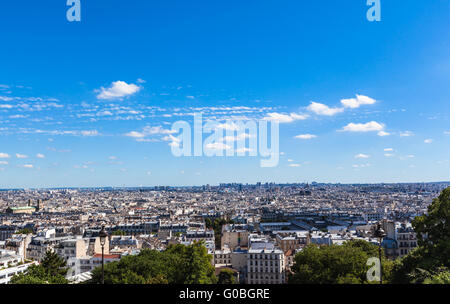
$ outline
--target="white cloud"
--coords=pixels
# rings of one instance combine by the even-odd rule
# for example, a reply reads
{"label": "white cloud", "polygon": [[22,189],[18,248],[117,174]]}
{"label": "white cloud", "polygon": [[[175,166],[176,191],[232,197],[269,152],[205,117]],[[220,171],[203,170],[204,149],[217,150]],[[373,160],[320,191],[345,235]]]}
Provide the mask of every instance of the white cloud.
{"label": "white cloud", "polygon": [[391,153],[385,153],[384,156],[387,157],[392,157],[395,155]]}
{"label": "white cloud", "polygon": [[142,138],[146,136],[144,133],[135,131],[133,131],[126,133],[125,136],[136,138]]}
{"label": "white cloud", "polygon": [[6,161],[0,161],[0,165],[7,165],[10,164]]}
{"label": "white cloud", "polygon": [[313,112],[318,115],[332,116],[343,112],[344,110],[344,108],[331,108],[324,104],[319,103],[315,102],[311,102],[311,104],[306,108],[310,111]]}
{"label": "white cloud", "polygon": [[369,167],[372,165],[369,163],[365,164],[356,165],[356,164],[351,167],[355,168],[364,168]]}
{"label": "white cloud", "polygon": [[81,135],[84,136],[98,136],[99,134],[100,133],[96,130],[93,130],[89,131],[81,131]]}
{"label": "white cloud", "polygon": [[305,114],[301,114],[291,113],[290,116],[292,118],[295,120],[304,120],[308,118],[309,116]]}
{"label": "white cloud", "polygon": [[117,82],[113,82],[109,88],[105,88],[103,87],[99,90],[100,92],[97,96],[98,99],[105,100],[120,99],[125,97],[130,96],[138,92],[138,91],[142,88],[134,84],[127,84],[126,82],[122,81],[115,81]]}
{"label": "white cloud", "polygon": [[287,114],[275,113],[268,113],[267,116],[262,119],[269,121],[276,121],[280,123],[289,123],[293,122],[297,120],[304,120],[308,118],[309,116],[304,114],[300,114],[292,113],[288,115]]}
{"label": "white cloud", "polygon": [[360,154],[355,155],[355,158],[358,159],[366,159],[371,157],[372,156],[368,155],[360,153]]}
{"label": "white cloud", "polygon": [[384,151],[387,152],[391,152],[395,150],[392,148],[385,148]]}
{"label": "white cloud", "polygon": [[0,101],[12,101],[13,99],[13,98],[5,96],[0,96]]}
{"label": "white cloud", "polygon": [[444,135],[450,135],[450,131],[446,131],[445,130]]}
{"label": "white cloud", "polygon": [[153,127],[149,126],[147,126],[142,129],[142,131],[131,131],[125,134],[125,136],[126,136],[139,139],[143,139],[146,137],[154,135],[171,134],[175,133],[174,132],[174,131],[167,129],[165,129],[161,126],[157,126]]}
{"label": "white cloud", "polygon": [[162,128],[162,126],[157,126],[153,127],[149,126],[147,126],[143,128],[144,135],[145,134],[149,135],[162,134],[173,134],[174,132],[174,131],[167,129]]}
{"label": "white cloud", "polygon": [[379,123],[375,121],[374,121],[369,122],[364,124],[362,123],[349,123],[348,125],[344,126],[342,130],[340,131],[349,132],[364,132],[379,131],[383,131],[385,127],[384,124]]}
{"label": "white cloud", "polygon": [[111,156],[107,159],[111,160],[115,160],[118,158],[115,156]]}
{"label": "white cloud", "polygon": [[137,79],[137,83],[144,84],[142,83],[146,83],[146,80],[139,78]]}
{"label": "white cloud", "polygon": [[181,139],[182,138],[176,137],[174,136],[169,134],[169,135],[164,137],[162,140],[167,141],[169,141],[169,146],[174,147],[180,147]]}
{"label": "white cloud", "polygon": [[388,136],[391,134],[385,131],[380,131],[376,134],[381,137]]}
{"label": "white cloud", "polygon": [[10,155],[6,153],[0,153],[0,158],[10,158]]}
{"label": "white cloud", "polygon": [[302,135],[298,135],[293,138],[300,139],[308,140],[311,139],[315,138],[318,136],[311,134],[300,134]]}
{"label": "white cloud", "polygon": [[16,157],[20,159],[25,159],[29,157],[26,155],[17,153],[16,156]]}
{"label": "white cloud", "polygon": [[8,117],[11,119],[17,119],[26,118],[30,116],[28,115],[24,115],[18,114],[16,115],[12,115]]}
{"label": "white cloud", "polygon": [[36,157],[41,159],[45,158],[45,155],[40,153],[39,152],[36,156]]}
{"label": "white cloud", "polygon": [[342,99],[341,102],[342,105],[347,108],[358,108],[362,105],[370,105],[376,103],[376,100],[369,97],[368,96],[360,95],[359,96],[357,93],[356,98],[346,99]]}
{"label": "white cloud", "polygon": [[19,165],[19,167],[31,169],[35,167],[31,164],[26,164],[24,165]]}
{"label": "white cloud", "polygon": [[403,131],[401,132],[400,133],[400,137],[407,137],[414,136],[414,133],[410,131]]}
{"label": "white cloud", "polygon": [[113,114],[112,112],[107,110],[104,110],[99,112],[95,115],[98,116],[112,116]]}
{"label": "white cloud", "polygon": [[298,164],[289,164],[289,167],[299,167],[302,165]]}
{"label": "white cloud", "polygon": [[426,139],[425,138],[424,143],[429,144],[431,144],[433,141],[433,139]]}

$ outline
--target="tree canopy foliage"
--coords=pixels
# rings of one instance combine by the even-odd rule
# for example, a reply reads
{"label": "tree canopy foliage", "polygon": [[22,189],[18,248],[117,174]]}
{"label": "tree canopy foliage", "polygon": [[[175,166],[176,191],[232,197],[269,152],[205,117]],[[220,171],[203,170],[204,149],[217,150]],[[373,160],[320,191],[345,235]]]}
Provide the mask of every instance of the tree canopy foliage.
{"label": "tree canopy foliage", "polygon": [[45,256],[41,263],[42,264],[29,266],[25,273],[16,274],[12,278],[9,284],[66,284],[69,282],[65,277],[67,273],[68,269],[66,266],[66,261],[62,258],[58,256],[55,252],[51,251],[47,251]]}
{"label": "tree canopy foliage", "polygon": [[396,262],[394,267],[393,280],[394,283],[423,283],[428,279],[432,281],[432,277],[441,275],[439,269],[450,267],[450,228],[449,224],[450,212],[450,188],[443,190],[439,197],[433,200],[432,204],[429,205],[427,214],[415,218],[412,223],[414,229],[417,234],[418,242],[419,247],[416,248],[403,258]]}
{"label": "tree canopy foliage", "polygon": [[33,230],[29,228],[24,228],[20,230],[15,233],[16,234],[33,234]]}
{"label": "tree canopy foliage", "polygon": [[126,234],[127,233],[123,231],[119,229],[114,231],[111,233],[111,235],[116,236],[125,236]]}
{"label": "tree canopy foliage", "polygon": [[[289,277],[289,283],[294,284],[356,284],[369,283],[367,280],[367,273],[370,267],[367,264],[368,259],[374,257],[378,257],[378,246],[362,240],[347,241],[342,245],[333,245],[327,246],[309,245],[296,255],[294,259],[294,264],[292,268],[292,273]],[[385,281],[389,278],[392,266],[392,262],[382,256],[383,274]]]}
{"label": "tree canopy foliage", "polygon": [[[214,268],[211,263],[212,257],[207,252],[207,250],[202,243],[195,243],[188,246],[179,244],[175,245],[170,245],[166,250],[161,252],[156,250],[142,250],[137,256],[128,256],[124,257],[119,261],[110,263],[105,266],[105,284],[213,284],[218,281],[214,273]],[[93,276],[89,283],[95,284],[101,282],[102,275],[100,266],[93,271]]]}
{"label": "tree canopy foliage", "polygon": [[235,277],[234,278],[234,273],[232,270],[228,269],[223,269],[219,272],[218,279],[218,284],[235,284],[237,283]]}

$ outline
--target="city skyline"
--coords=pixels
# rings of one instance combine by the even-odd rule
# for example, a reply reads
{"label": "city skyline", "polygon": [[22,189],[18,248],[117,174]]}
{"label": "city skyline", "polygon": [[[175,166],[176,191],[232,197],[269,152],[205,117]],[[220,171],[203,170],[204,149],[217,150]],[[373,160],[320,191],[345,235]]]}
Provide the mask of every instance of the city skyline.
{"label": "city skyline", "polygon": [[[233,182],[254,184],[258,182],[292,183],[317,182],[352,184],[357,183],[437,182],[449,180],[450,122],[449,118],[450,38],[448,34],[450,3],[439,1],[434,3],[412,2],[406,7],[403,3],[382,1],[382,18],[380,22],[367,22],[365,1],[338,4],[332,1],[293,3],[275,6],[267,1],[253,3],[200,1],[195,3],[118,3],[82,1],[81,22],[67,22],[65,0],[58,4],[27,1],[27,10],[21,4],[9,2],[0,5],[0,26],[5,29],[2,39],[5,46],[0,51],[0,188],[192,186]],[[170,145],[174,143],[171,125],[180,120],[193,124],[193,113],[202,113],[205,118],[225,124],[227,119],[280,121],[280,155],[278,167],[261,169],[258,157],[174,157]]]}

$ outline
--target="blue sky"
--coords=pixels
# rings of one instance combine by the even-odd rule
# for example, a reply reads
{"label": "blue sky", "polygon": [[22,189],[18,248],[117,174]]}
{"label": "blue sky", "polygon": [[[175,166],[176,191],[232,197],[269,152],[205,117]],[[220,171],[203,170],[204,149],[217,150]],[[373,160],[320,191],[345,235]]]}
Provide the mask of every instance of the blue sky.
{"label": "blue sky", "polygon": [[[445,0],[427,1],[381,0],[381,22],[369,22],[366,18],[367,5],[364,0],[340,1],[137,1],[81,0],[81,22],[67,22],[65,1],[28,1],[2,1],[0,8],[1,47],[0,58],[0,187],[133,186],[217,184],[221,182],[339,182],[343,183],[435,181],[450,180],[450,2]],[[276,168],[260,168],[259,157],[173,157],[168,140],[172,123],[181,119],[192,123],[192,113],[202,111],[205,117],[223,122],[227,118],[263,119],[276,116],[280,118],[280,162]],[[305,119],[292,119],[292,112]]]}

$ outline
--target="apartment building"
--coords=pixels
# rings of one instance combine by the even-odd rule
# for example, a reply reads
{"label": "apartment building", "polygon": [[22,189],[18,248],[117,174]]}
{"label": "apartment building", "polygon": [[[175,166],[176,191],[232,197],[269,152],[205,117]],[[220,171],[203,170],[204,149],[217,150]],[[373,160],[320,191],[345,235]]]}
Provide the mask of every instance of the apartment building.
{"label": "apartment building", "polygon": [[228,248],[224,248],[221,250],[215,250],[214,255],[214,263],[215,267],[230,267],[232,266],[232,262],[231,259],[232,253],[230,249]]}
{"label": "apartment building", "polygon": [[310,240],[309,233],[308,231],[288,232],[278,231],[273,233],[275,234],[276,245],[285,253],[290,250],[293,251],[302,248],[308,244]]}
{"label": "apartment building", "polygon": [[55,247],[65,240],[70,239],[70,237],[53,237],[47,238],[39,236],[34,238],[33,237],[26,250],[26,254],[27,258],[40,262],[44,259],[47,251],[53,251]]}
{"label": "apartment building", "polygon": [[215,238],[214,231],[212,230],[188,230],[185,235],[185,240],[188,242],[198,242],[203,241],[206,243],[213,242],[214,244]]}
{"label": "apartment building", "polygon": [[407,224],[403,223],[398,223],[396,226],[396,239],[397,241],[398,249],[397,253],[399,257],[406,255],[417,246],[417,237],[410,223]]}
{"label": "apartment building", "polygon": [[274,243],[253,243],[247,254],[247,284],[281,284],[285,283],[285,258],[282,250],[275,248]]}
{"label": "apartment building", "polygon": [[388,257],[393,259],[405,256],[406,255],[417,246],[417,236],[411,224],[412,223],[402,223],[391,221],[382,221],[383,228],[386,232],[386,236],[384,239],[382,244],[384,248],[385,252]]}
{"label": "apartment building", "polygon": [[[101,266],[102,260],[102,254],[96,254],[93,256],[86,256],[78,258],[76,257],[72,257],[68,259],[67,263],[70,268],[67,274],[67,278],[69,278],[83,273],[90,272],[96,268]],[[106,265],[112,262],[119,261],[122,255],[114,254],[104,254],[104,261]]]}
{"label": "apartment building", "polygon": [[247,225],[235,225],[237,224],[232,225],[228,224],[223,226],[222,229],[221,248],[227,247],[233,249],[237,247],[248,247],[248,241],[249,233]]}
{"label": "apartment building", "polygon": [[85,256],[86,256],[87,251],[86,244],[85,240],[84,240],[80,238],[78,239],[69,239],[61,241],[58,245],[55,246],[54,250],[59,256],[63,258],[67,261],[71,258],[79,258]]}
{"label": "apartment building", "polygon": [[14,251],[16,255],[22,256],[23,258],[27,258],[26,251],[28,245],[31,241],[32,237],[31,235],[13,235],[5,241],[5,249],[8,250]]}
{"label": "apartment building", "polygon": [[25,262],[22,256],[15,254],[15,251],[5,250],[0,250],[0,284],[8,284],[14,275],[25,272],[28,268],[28,267],[32,265],[37,264],[37,262]]}

